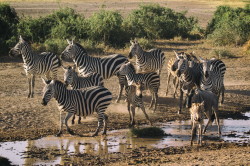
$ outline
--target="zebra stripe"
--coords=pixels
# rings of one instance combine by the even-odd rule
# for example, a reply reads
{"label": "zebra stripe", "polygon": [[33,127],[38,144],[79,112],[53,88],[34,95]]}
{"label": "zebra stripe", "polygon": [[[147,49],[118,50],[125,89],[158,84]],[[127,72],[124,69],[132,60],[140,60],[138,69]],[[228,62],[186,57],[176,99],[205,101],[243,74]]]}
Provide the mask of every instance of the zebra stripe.
{"label": "zebra stripe", "polygon": [[140,70],[146,72],[157,72],[160,76],[161,70],[165,62],[165,56],[163,52],[159,49],[153,49],[148,51],[144,51],[141,47],[137,41],[130,41],[131,43],[129,55],[130,60],[133,56],[136,56],[136,63],[138,70]]}
{"label": "zebra stripe", "polygon": [[[78,68],[79,73],[84,76],[89,74],[92,73],[96,73],[100,74],[103,78],[103,79],[107,79],[117,74],[117,72],[120,68],[121,65],[127,61],[128,61],[126,57],[122,55],[118,54],[111,55],[104,57],[101,58],[97,57],[92,57],[88,55],[86,51],[80,44],[68,41],[69,44],[62,53],[61,56],[64,57],[73,59],[74,62]],[[121,96],[124,86],[126,86],[126,80],[124,76],[119,76],[120,90],[120,94],[117,99],[117,103],[120,100]]]}
{"label": "zebra stripe", "polygon": [[29,92],[28,97],[33,97],[34,93],[35,77],[37,75],[42,75],[46,77],[47,79],[51,79],[50,77],[50,73],[52,73],[52,79],[57,79],[57,68],[61,66],[61,62],[58,56],[52,53],[48,52],[44,52],[39,55],[35,55],[32,50],[32,49],[28,43],[20,36],[19,42],[17,43],[15,47],[10,50],[9,54],[13,57],[17,56],[21,54],[24,64],[24,69],[28,78],[29,88]]}
{"label": "zebra stripe", "polygon": [[152,107],[154,102],[155,106],[154,107],[154,111],[156,110],[158,97],[158,92],[160,84],[160,79],[159,75],[155,72],[145,73],[136,73],[134,66],[129,62],[127,63],[122,65],[119,71],[120,74],[126,76],[128,83],[128,85],[132,85],[134,83],[139,84],[143,84],[143,90],[150,90],[151,95],[152,93],[152,98],[150,106],[151,109]]}
{"label": "zebra stripe", "polygon": [[[51,98],[55,98],[58,103],[59,109],[67,112],[67,114],[65,118],[65,124],[67,128],[67,130],[70,134],[74,134],[73,133],[68,126],[67,122],[70,117],[75,114],[79,116],[81,116],[85,117],[96,112],[97,112],[98,116],[98,126],[93,136],[96,136],[104,122],[104,130],[103,134],[106,134],[107,124],[107,116],[105,113],[105,111],[110,104],[112,99],[112,95],[110,91],[107,89],[103,87],[91,87],[84,90],[68,90],[65,85],[61,82],[56,80],[52,80],[54,81],[49,81],[45,82],[45,86],[43,91],[43,95],[42,104],[45,105],[49,102]],[[59,136],[62,132],[62,122],[61,124],[60,130],[58,134]]]}

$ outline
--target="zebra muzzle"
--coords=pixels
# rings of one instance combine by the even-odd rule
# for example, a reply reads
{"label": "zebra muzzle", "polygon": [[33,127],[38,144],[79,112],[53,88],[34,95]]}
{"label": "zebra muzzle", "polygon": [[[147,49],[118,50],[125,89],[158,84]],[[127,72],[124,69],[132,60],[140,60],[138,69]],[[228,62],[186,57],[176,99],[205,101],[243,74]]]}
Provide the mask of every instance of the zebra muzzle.
{"label": "zebra muzzle", "polygon": [[47,102],[43,99],[41,103],[44,107],[45,106],[47,105]]}
{"label": "zebra muzzle", "polygon": [[179,78],[181,74],[180,70],[177,70],[177,73],[176,73]]}

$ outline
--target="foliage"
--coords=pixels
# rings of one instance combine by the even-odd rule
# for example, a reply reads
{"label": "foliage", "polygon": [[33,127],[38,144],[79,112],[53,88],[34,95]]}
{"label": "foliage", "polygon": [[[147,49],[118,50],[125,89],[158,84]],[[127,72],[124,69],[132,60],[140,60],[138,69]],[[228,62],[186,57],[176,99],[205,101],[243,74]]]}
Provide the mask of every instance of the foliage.
{"label": "foliage", "polygon": [[0,53],[6,52],[9,48],[11,46],[14,44],[17,37],[16,33],[17,29],[17,25],[19,21],[19,19],[16,13],[14,8],[10,7],[8,4],[0,3],[0,47],[1,45]]}
{"label": "foliage", "polygon": [[86,38],[86,31],[88,26],[85,21],[84,17],[80,16],[81,15],[76,14],[74,10],[69,8],[63,8],[49,15],[42,17],[34,19],[30,17],[25,18],[21,19],[21,20],[18,27],[18,33],[28,38],[33,42],[45,42],[47,39],[52,38],[59,38],[63,39],[73,37],[82,38]]}
{"label": "foliage", "polygon": [[135,10],[130,14],[128,16],[124,21],[124,26],[126,30],[131,36],[136,37],[145,37],[151,39],[168,38],[172,38],[176,36],[188,37],[189,34],[197,23],[196,19],[192,17],[187,18],[185,15],[187,13],[183,12],[184,13],[174,12],[172,9],[163,7],[157,4],[152,4],[148,5],[141,5],[139,10]]}
{"label": "foliage", "polygon": [[131,132],[134,136],[139,137],[158,137],[165,136],[165,132],[160,128],[156,127],[146,127],[148,128],[137,129],[135,128],[131,129]]}
{"label": "foliage", "polygon": [[228,6],[219,6],[215,12],[213,18],[209,23],[206,30],[206,34],[208,38],[212,40],[215,45],[241,45],[245,43],[250,37],[250,5],[246,5],[245,8],[237,8],[235,9]]}
{"label": "foliage", "polygon": [[229,51],[225,49],[217,49],[219,50],[214,50],[214,52],[218,59],[227,58],[236,58],[236,56]]}
{"label": "foliage", "polygon": [[88,20],[90,27],[89,31],[89,35],[91,39],[98,42],[102,41],[106,44],[110,44],[112,46],[124,46],[124,43],[129,40],[129,38],[124,30],[123,31],[122,25],[123,19],[120,13],[115,11],[111,11],[103,10],[103,9],[98,12],[93,14]]}

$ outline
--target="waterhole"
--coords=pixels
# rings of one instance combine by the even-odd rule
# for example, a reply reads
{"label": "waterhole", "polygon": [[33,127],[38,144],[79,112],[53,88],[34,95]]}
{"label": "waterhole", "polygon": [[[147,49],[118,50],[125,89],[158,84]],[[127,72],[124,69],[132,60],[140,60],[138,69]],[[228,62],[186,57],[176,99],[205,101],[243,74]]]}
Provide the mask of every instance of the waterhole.
{"label": "waterhole", "polygon": [[[19,165],[37,165],[44,164],[48,165],[63,164],[65,163],[64,155],[85,154],[96,155],[104,158],[110,155],[119,157],[119,154],[127,153],[136,148],[163,148],[169,146],[185,146],[190,144],[191,123],[189,119],[188,121],[176,121],[165,123],[157,124],[157,126],[162,128],[168,135],[160,138],[135,138],[130,135],[128,129],[109,131],[107,137],[100,136],[92,138],[93,137],[81,137],[71,136],[66,134],[61,137],[50,136],[35,140],[8,142],[0,143],[0,156],[7,158],[11,161],[12,164]],[[215,123],[208,128],[207,132],[203,137],[203,142],[220,141],[245,143],[250,141],[250,120],[245,120],[221,119],[220,123],[222,131],[222,136],[218,138],[217,131],[217,127]],[[250,112],[243,114],[247,117],[250,117]],[[205,119],[204,123],[206,123]]]}

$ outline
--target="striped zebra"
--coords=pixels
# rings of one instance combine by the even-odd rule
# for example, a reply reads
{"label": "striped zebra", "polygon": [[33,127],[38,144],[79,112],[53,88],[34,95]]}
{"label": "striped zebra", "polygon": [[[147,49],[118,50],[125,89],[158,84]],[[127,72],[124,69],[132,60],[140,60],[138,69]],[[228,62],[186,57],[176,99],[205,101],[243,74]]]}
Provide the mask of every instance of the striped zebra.
{"label": "striped zebra", "polygon": [[[198,114],[197,115],[197,111],[201,110],[203,114],[204,113],[208,119],[206,126],[204,128],[203,133],[205,134],[206,131],[208,126],[213,123],[214,119],[216,120],[216,123],[218,127],[218,135],[221,136],[221,131],[219,123],[218,106],[218,99],[217,95],[210,91],[195,89],[190,92],[190,100],[189,100],[192,106],[191,105],[190,112],[193,113],[193,117],[191,113],[191,119],[193,124],[192,129],[191,146],[194,138],[196,128],[195,123],[202,123],[203,117],[200,113]],[[202,129],[200,128],[199,136],[200,138],[197,142],[201,144],[201,135],[202,135],[201,131]]]}
{"label": "striped zebra", "polygon": [[224,93],[225,89],[224,82],[224,76],[226,71],[226,67],[224,63],[220,60],[217,59],[205,60],[201,58],[200,59],[202,66],[203,76],[201,82],[201,89],[206,90],[212,91],[214,93],[218,96],[219,99],[221,93],[222,95],[221,104],[223,104],[224,100]]}
{"label": "striped zebra", "polygon": [[97,136],[100,129],[104,122],[104,129],[103,134],[106,134],[107,128],[108,117],[105,113],[105,111],[110,104],[112,99],[112,95],[110,91],[103,87],[91,87],[84,90],[68,90],[62,82],[57,80],[47,81],[44,80],[45,86],[43,92],[42,105],[46,105],[53,97],[58,102],[58,106],[60,111],[60,124],[61,122],[59,133],[56,135],[59,136],[62,134],[62,129],[63,123],[61,119],[61,115],[62,111],[66,111],[67,113],[64,120],[66,127],[68,132],[73,135],[74,133],[69,127],[67,122],[71,116],[75,114],[79,116],[85,117],[94,113],[97,112],[98,116],[98,126],[93,136]]}
{"label": "striped zebra", "polygon": [[152,49],[148,51],[144,51],[137,41],[138,40],[132,41],[131,39],[130,43],[131,43],[129,54],[129,56],[128,56],[130,59],[134,57],[135,55],[136,59],[137,71],[150,72],[157,72],[160,76],[161,70],[165,62],[165,56],[163,52],[159,49]]}
{"label": "striped zebra", "polygon": [[136,73],[135,67],[130,63],[132,62],[128,62],[124,64],[120,67],[119,74],[124,75],[125,75],[128,82],[128,85],[132,85],[134,83],[139,84],[143,84],[143,90],[149,90],[152,96],[151,105],[150,103],[150,108],[152,108],[154,103],[154,111],[156,110],[158,99],[158,92],[160,84],[160,77],[156,72],[142,73]]}
{"label": "striped zebra", "polygon": [[[119,54],[115,54],[100,58],[98,57],[93,57],[89,56],[84,48],[79,44],[72,41],[67,40],[68,44],[69,44],[62,53],[61,56],[64,57],[68,58],[73,59],[73,60],[75,64],[78,68],[79,73],[84,76],[89,74],[92,73],[96,73],[100,74],[103,78],[104,79],[108,79],[114,75],[116,75],[121,65],[125,63],[125,62],[129,60],[124,56]],[[119,102],[124,86],[126,86],[127,85],[125,76],[120,75],[118,78],[119,80],[119,87],[120,85],[119,95],[116,101],[117,102]]]}
{"label": "striped zebra", "polygon": [[61,66],[61,62],[58,56],[52,53],[48,52],[44,52],[38,55],[34,54],[34,53],[30,45],[20,36],[19,41],[10,51],[9,54],[11,57],[15,57],[21,54],[24,64],[24,69],[26,73],[27,79],[28,77],[29,91],[28,98],[33,98],[34,96],[35,76],[38,75],[44,76],[48,79],[51,79],[50,75],[52,72],[52,79],[56,79],[57,77],[57,71],[60,66]]}
{"label": "striped zebra", "polygon": [[[136,107],[141,108],[149,124],[152,125],[152,123],[149,118],[145,110],[145,108],[142,97],[142,85],[140,84],[137,84],[128,86],[125,88],[126,92],[126,98],[128,110],[130,118],[130,122],[129,127],[133,127],[135,124],[135,109]],[[132,111],[132,116],[131,114]]]}
{"label": "striped zebra", "polygon": [[[97,73],[89,74],[88,76],[84,77],[78,76],[77,72],[75,70],[76,66],[74,65],[73,67],[69,66],[70,67],[66,67],[62,66],[65,72],[64,75],[64,81],[67,87],[69,84],[72,88],[73,89],[78,89],[85,88],[93,86],[104,86],[103,78]],[[75,116],[75,114],[72,119],[72,124],[74,124]],[[80,124],[81,118],[80,116],[78,119],[78,124]]]}

